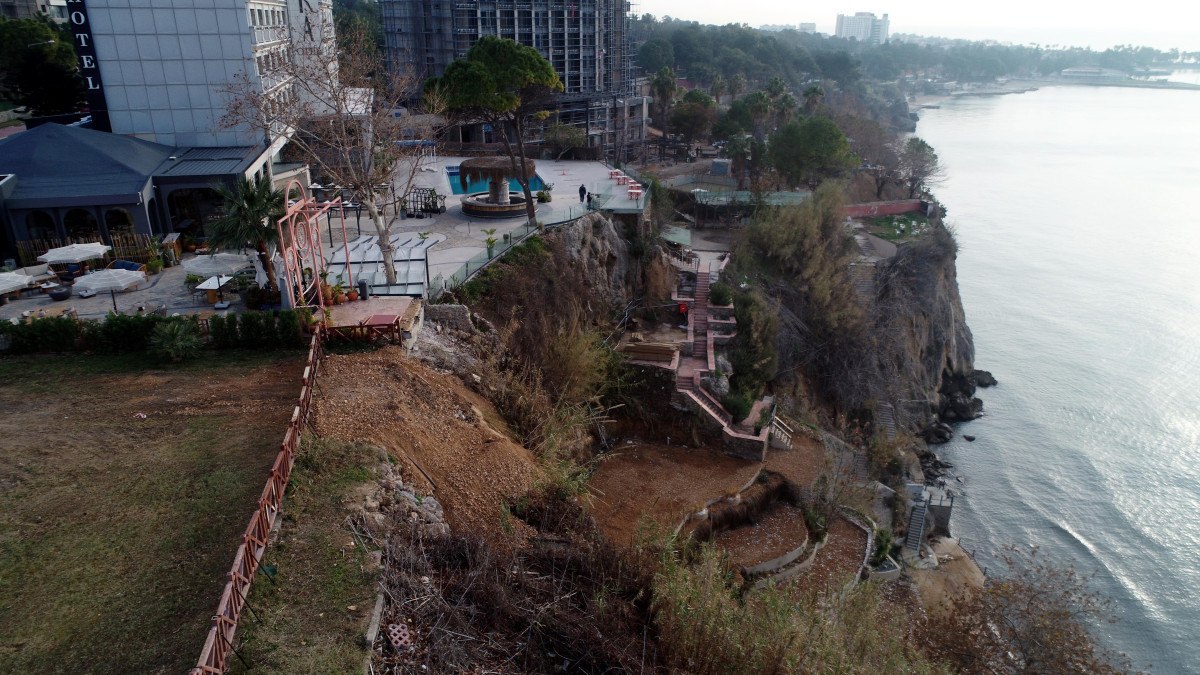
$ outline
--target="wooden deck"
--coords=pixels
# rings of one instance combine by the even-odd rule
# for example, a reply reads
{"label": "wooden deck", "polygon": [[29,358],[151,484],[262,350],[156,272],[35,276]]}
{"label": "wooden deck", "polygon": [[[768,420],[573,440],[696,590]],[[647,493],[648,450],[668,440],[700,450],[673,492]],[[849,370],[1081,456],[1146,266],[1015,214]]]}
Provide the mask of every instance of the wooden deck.
{"label": "wooden deck", "polygon": [[334,305],[331,309],[331,327],[347,327],[363,325],[370,318],[377,315],[391,315],[399,318],[401,330],[412,331],[421,313],[422,304],[419,299],[405,296],[373,296],[366,301],[347,302],[341,305]]}
{"label": "wooden deck", "polygon": [[374,296],[365,301],[349,302],[330,308],[329,334],[331,338],[355,341],[373,341],[381,339],[402,345],[412,338],[422,322],[422,302],[417,298],[392,296]]}

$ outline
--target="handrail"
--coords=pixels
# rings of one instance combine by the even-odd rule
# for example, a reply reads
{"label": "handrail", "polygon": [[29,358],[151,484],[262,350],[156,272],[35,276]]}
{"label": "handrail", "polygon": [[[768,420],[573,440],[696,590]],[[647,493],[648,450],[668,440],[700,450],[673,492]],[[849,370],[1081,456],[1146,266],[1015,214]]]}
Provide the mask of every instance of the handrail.
{"label": "handrail", "polygon": [[266,483],[237,549],[206,638],[195,667],[189,671],[190,675],[218,675],[224,672],[242,611],[256,572],[269,544],[270,533],[277,519],[300,443],[300,436],[311,412],[312,392],[316,383],[318,366],[323,356],[324,333],[319,325],[311,340],[303,376],[299,403],[294,409]]}

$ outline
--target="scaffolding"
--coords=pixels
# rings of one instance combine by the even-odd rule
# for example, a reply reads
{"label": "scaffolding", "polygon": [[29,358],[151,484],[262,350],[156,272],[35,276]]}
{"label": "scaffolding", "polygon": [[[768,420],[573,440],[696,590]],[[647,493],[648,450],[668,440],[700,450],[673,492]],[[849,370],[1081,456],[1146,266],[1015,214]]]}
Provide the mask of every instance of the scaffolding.
{"label": "scaffolding", "polygon": [[630,118],[644,118],[644,105],[635,101],[632,51],[629,47],[630,12],[638,12],[638,5],[630,0],[379,0],[390,67],[408,69],[422,79],[441,75],[452,60],[464,56],[479,38],[489,35],[507,38],[537,49],[552,65],[565,86],[555,103],[558,121],[584,129],[591,145],[618,160],[627,145],[642,145],[645,123]]}

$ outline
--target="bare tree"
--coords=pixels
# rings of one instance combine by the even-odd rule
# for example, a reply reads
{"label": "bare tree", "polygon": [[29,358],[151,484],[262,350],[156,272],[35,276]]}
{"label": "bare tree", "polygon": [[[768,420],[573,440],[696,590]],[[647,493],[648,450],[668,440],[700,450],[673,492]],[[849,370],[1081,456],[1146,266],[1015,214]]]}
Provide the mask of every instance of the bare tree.
{"label": "bare tree", "polygon": [[932,147],[922,139],[914,136],[909,138],[899,151],[898,173],[902,181],[908,187],[908,198],[913,199],[919,197],[944,180],[946,171],[940,164],[936,153]]}
{"label": "bare tree", "polygon": [[287,135],[291,141],[284,151],[317,168],[321,176],[346,190],[365,207],[377,233],[388,285],[396,283],[391,231],[398,221],[401,201],[410,191],[422,161],[422,142],[434,139],[437,105],[426,100],[424,114],[400,114],[405,102],[419,89],[419,82],[407,73],[388,72],[368,33],[357,27],[339,38],[340,55],[322,47],[309,48],[297,46],[263,77],[277,83],[265,91],[243,74],[226,91],[232,100],[222,121],[228,127],[248,126],[262,131],[267,140]]}

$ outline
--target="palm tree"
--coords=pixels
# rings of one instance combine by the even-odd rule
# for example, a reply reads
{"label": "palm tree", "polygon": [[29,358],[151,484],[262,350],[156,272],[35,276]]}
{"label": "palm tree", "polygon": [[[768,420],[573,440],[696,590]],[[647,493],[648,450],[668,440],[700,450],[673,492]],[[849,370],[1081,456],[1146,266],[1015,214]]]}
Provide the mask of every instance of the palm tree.
{"label": "palm tree", "polygon": [[746,78],[740,72],[731,78],[728,83],[728,89],[732,99],[736,100],[738,96],[746,89]]}
{"label": "palm tree", "polygon": [[791,118],[793,114],[798,107],[798,102],[794,96],[789,92],[785,93],[773,100],[771,104],[775,117],[775,125],[778,127],[787,123]]}
{"label": "palm tree", "polygon": [[718,74],[714,78],[711,84],[710,89],[713,97],[719,105],[721,96],[726,90],[727,84],[724,78]]}
{"label": "palm tree", "polygon": [[668,113],[678,89],[676,76],[670,67],[664,66],[655,75],[651,81],[651,89],[658,112],[655,121],[660,129],[665,130],[667,121]]}
{"label": "palm tree", "polygon": [[811,116],[814,113],[825,93],[819,85],[814,84],[809,86],[803,91],[804,105],[805,113]]}
{"label": "palm tree", "polygon": [[273,187],[269,177],[264,176],[256,182],[248,178],[241,179],[233,187],[218,184],[214,189],[224,202],[224,213],[210,224],[208,235],[209,242],[221,249],[241,249],[249,245],[257,251],[267,277],[268,290],[278,291],[278,285],[268,246],[279,243],[276,222],[285,215],[284,192]]}

